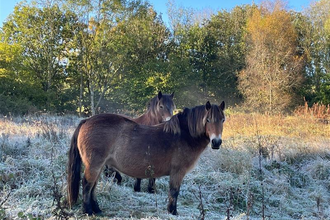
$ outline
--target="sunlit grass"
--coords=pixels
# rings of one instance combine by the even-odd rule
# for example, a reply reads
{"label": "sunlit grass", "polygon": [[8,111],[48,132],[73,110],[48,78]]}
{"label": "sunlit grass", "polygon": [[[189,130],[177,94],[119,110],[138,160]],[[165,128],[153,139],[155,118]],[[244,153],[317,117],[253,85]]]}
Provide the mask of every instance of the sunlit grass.
{"label": "sunlit grass", "polygon": [[259,114],[250,114],[236,113],[236,114],[228,116],[225,124],[225,128],[224,137],[234,137],[238,135],[249,137],[257,135],[276,136],[282,136],[296,138],[300,138],[304,140],[312,140],[322,138],[330,138],[330,124],[321,122],[317,118],[311,117],[285,116],[278,115],[274,116],[263,115]]}

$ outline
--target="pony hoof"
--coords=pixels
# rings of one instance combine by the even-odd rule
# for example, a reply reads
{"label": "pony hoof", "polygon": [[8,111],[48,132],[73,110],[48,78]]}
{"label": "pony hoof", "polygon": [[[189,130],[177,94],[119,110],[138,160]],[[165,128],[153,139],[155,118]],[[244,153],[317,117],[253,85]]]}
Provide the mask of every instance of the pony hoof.
{"label": "pony hoof", "polygon": [[91,216],[93,213],[93,211],[92,206],[85,204],[84,203],[83,209],[83,213],[89,215],[87,216]]}
{"label": "pony hoof", "polygon": [[176,211],[172,211],[174,212],[170,212],[170,214],[174,215],[178,215],[178,212]]}
{"label": "pony hoof", "polygon": [[100,217],[105,216],[103,212],[101,210],[98,212],[94,212],[94,214]]}
{"label": "pony hoof", "polygon": [[99,210],[92,212],[94,211],[84,211],[86,210],[82,211],[88,216],[92,216],[95,215],[99,216],[103,216],[103,212],[100,210]]}
{"label": "pony hoof", "polygon": [[92,216],[93,215],[93,211],[91,210],[83,210],[83,213],[87,215],[88,216]]}
{"label": "pony hoof", "polygon": [[102,211],[98,208],[94,208],[93,210],[95,215],[96,213],[97,215],[102,214]]}
{"label": "pony hoof", "polygon": [[148,193],[152,194],[156,193],[155,192],[154,188],[148,188]]}
{"label": "pony hoof", "polygon": [[134,191],[136,192],[140,192],[141,190],[142,189],[138,186],[134,186]]}
{"label": "pony hoof", "polygon": [[102,213],[101,208],[100,210],[99,206],[97,202],[93,202],[95,203],[92,205],[93,212],[96,214],[98,214]]}
{"label": "pony hoof", "polygon": [[178,215],[178,213],[176,209],[172,210],[169,208],[168,207],[168,212],[173,215]]}

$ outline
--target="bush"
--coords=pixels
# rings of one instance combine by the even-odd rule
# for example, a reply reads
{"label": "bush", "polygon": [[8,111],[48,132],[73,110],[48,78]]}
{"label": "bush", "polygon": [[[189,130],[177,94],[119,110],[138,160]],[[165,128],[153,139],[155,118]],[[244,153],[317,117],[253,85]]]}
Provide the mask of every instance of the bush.
{"label": "bush", "polygon": [[7,96],[0,94],[0,114],[7,115],[24,115],[26,114],[35,112],[37,110],[33,105],[33,104],[26,99],[24,98],[20,98]]}

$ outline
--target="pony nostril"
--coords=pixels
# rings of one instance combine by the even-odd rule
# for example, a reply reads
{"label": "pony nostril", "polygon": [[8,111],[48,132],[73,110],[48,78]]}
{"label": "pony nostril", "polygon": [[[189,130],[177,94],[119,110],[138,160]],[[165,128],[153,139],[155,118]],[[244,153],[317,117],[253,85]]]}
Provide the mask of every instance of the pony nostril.
{"label": "pony nostril", "polygon": [[222,139],[212,139],[211,143],[212,141],[212,146],[213,148],[217,148],[217,150],[222,143]]}

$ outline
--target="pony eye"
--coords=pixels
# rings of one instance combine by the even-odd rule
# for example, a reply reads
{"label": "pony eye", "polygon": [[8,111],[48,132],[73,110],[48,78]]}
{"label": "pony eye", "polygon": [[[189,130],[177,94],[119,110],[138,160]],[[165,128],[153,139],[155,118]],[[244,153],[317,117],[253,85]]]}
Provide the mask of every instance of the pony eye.
{"label": "pony eye", "polygon": [[210,119],[208,118],[205,120],[208,122],[210,122]]}
{"label": "pony eye", "polygon": [[158,106],[162,109],[165,107],[162,105]]}

